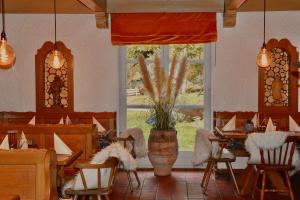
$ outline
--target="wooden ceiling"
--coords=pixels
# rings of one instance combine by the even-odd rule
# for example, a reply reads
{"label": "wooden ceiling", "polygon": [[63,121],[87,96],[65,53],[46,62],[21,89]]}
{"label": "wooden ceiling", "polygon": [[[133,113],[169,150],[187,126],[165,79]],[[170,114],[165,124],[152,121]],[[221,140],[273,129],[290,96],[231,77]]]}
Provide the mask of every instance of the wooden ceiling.
{"label": "wooden ceiling", "polygon": [[[96,26],[99,28],[107,28],[108,21],[107,18],[107,13],[126,13],[149,12],[216,12],[223,13],[224,27],[235,27],[237,12],[259,11],[263,11],[263,0],[57,0],[57,13],[80,14],[95,14],[96,22]],[[5,11],[8,13],[53,13],[53,0],[5,0]],[[267,0],[267,11],[279,11],[300,10],[300,0]]]}
{"label": "wooden ceiling", "polygon": [[[103,6],[100,11],[111,13],[112,12],[182,12],[201,12],[205,11],[210,12],[224,12],[224,3],[231,0],[106,0],[106,8],[105,5],[105,0],[57,0],[57,9],[59,13],[94,13],[94,10],[90,9],[86,5],[95,3]],[[6,13],[53,13],[53,0],[5,0]],[[267,0],[267,10],[272,11],[300,10],[300,0]],[[237,11],[261,11],[263,8],[263,0],[247,0]]]}

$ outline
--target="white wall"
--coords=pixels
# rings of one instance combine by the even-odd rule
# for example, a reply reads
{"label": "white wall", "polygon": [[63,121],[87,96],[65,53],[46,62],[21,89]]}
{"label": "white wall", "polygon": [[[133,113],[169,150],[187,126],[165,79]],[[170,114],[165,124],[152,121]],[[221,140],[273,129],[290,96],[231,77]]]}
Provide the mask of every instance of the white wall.
{"label": "white wall", "polygon": [[[97,29],[96,27],[94,15],[82,15],[75,14],[71,15],[57,15],[57,40],[63,41],[68,48],[70,48],[74,58],[74,111],[116,111],[118,104],[118,47],[111,46],[110,37],[110,31]],[[13,69],[0,71],[0,111],[35,111],[35,55],[37,50],[42,46],[45,41],[54,41],[54,16],[50,14],[9,14],[6,18],[6,28],[9,42],[16,52],[17,59],[16,64]]]}
{"label": "white wall", "polygon": [[[237,25],[233,28],[223,28],[222,21],[222,15],[218,14],[218,40],[216,46],[216,65],[213,70],[213,99],[214,110],[219,111],[258,111],[258,75],[256,63],[256,56],[263,42],[263,12],[250,12],[248,13],[238,13],[237,20]],[[293,12],[267,12],[266,17],[266,43],[269,39],[274,38],[279,39],[288,38],[295,47],[300,47],[300,11],[295,11]]]}
{"label": "white wall", "polygon": [[[110,40],[110,30],[96,29],[94,15],[78,15],[58,15],[58,21],[57,38],[65,43],[74,56],[74,111],[118,111],[118,47],[112,46]],[[213,109],[219,111],[257,111],[257,67],[255,63],[256,56],[262,44],[263,36],[263,13],[252,12],[248,13],[238,13],[237,24],[234,28],[222,28],[222,14],[218,14],[218,41],[216,45],[216,65],[213,69]],[[54,40],[54,23],[52,14],[8,14],[7,19],[7,27],[8,40],[16,52],[17,60],[14,70],[0,71],[0,111],[35,111],[35,63],[34,58],[37,51],[45,41]],[[273,38],[281,39],[288,38],[296,47],[300,47],[300,12],[267,12],[266,21],[266,40]]]}

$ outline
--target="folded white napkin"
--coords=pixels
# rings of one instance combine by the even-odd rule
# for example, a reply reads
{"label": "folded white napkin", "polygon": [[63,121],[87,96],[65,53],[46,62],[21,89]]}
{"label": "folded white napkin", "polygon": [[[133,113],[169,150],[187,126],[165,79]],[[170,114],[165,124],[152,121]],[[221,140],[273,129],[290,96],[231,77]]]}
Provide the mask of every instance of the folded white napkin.
{"label": "folded white napkin", "polygon": [[257,113],[253,116],[252,120],[251,120],[254,126],[254,128],[257,128],[259,124],[258,120]]}
{"label": "folded white napkin", "polygon": [[35,123],[35,116],[33,116],[33,118],[27,123],[30,125],[35,125],[36,121]]}
{"label": "folded white napkin", "polygon": [[271,118],[269,118],[268,121],[267,126],[265,132],[271,132],[276,131],[276,126],[274,126],[274,125]]}
{"label": "folded white napkin", "polygon": [[299,132],[300,130],[300,128],[296,121],[290,116],[289,117],[289,131],[294,131]]}
{"label": "folded white napkin", "polygon": [[65,123],[66,121],[66,125],[71,125],[72,123],[72,122],[67,114],[66,118]]}
{"label": "folded white napkin", "polygon": [[2,149],[9,150],[10,149],[9,144],[8,136],[7,134],[0,145],[0,149]]}
{"label": "folded white napkin", "polygon": [[56,152],[56,154],[68,155],[72,155],[72,151],[61,139],[55,132],[54,135],[54,148]]}
{"label": "folded white napkin", "polygon": [[63,118],[62,116],[58,124],[62,124],[63,126],[64,122]]}
{"label": "folded white napkin", "polygon": [[22,132],[21,137],[19,143],[20,150],[21,149],[28,149],[28,141],[23,131]]}
{"label": "folded white napkin", "polygon": [[105,132],[106,130],[99,122],[95,117],[92,117],[92,122],[94,125],[95,123],[98,130],[98,132]]}
{"label": "folded white napkin", "polygon": [[224,131],[232,131],[236,130],[236,115],[234,115],[227,123],[222,129]]}

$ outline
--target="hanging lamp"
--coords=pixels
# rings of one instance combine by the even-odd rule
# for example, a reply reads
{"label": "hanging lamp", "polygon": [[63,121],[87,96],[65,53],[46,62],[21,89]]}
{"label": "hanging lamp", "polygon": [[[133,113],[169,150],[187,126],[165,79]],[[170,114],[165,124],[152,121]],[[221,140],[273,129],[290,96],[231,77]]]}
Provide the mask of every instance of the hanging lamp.
{"label": "hanging lamp", "polygon": [[54,26],[55,30],[55,34],[54,49],[51,51],[49,59],[49,63],[50,67],[57,69],[61,68],[63,66],[64,62],[64,60],[62,52],[57,49],[56,32],[56,0],[54,0],[54,14],[55,22]]}
{"label": "hanging lamp", "polygon": [[2,16],[2,29],[0,45],[0,68],[4,69],[8,69],[12,67],[15,63],[16,57],[15,53],[11,46],[7,43],[7,39],[5,31],[5,13],[4,4],[4,0],[1,0]]}
{"label": "hanging lamp", "polygon": [[271,61],[271,53],[267,50],[265,42],[265,22],[266,6],[266,0],[264,0],[264,39],[263,44],[259,53],[257,56],[257,60],[256,62],[259,67],[268,67],[270,65]]}

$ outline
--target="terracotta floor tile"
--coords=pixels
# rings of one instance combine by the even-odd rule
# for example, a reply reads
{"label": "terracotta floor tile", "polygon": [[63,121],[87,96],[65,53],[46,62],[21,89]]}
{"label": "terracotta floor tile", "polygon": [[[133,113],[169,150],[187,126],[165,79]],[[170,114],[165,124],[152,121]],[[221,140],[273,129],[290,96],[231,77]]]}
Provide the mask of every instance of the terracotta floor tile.
{"label": "terracotta floor tile", "polygon": [[[217,176],[216,178],[212,177],[210,180],[206,194],[203,194],[202,189],[200,185],[202,180],[203,175],[203,171],[173,171],[171,176],[163,177],[155,177],[152,171],[141,171],[143,172],[138,172],[141,183],[141,185],[138,189],[137,184],[133,176],[134,188],[133,192],[126,190],[128,182],[126,175],[124,172],[119,173],[115,183],[113,194],[110,196],[110,200],[254,200],[248,196],[240,197],[236,196],[234,188],[229,178],[225,176]],[[298,178],[293,178],[292,180],[294,188],[295,199],[300,200],[299,196],[300,190],[299,185],[300,179],[298,175]],[[265,200],[285,200],[289,199],[289,197],[276,194],[267,194]],[[254,199],[259,199],[259,194],[257,194]]]}

